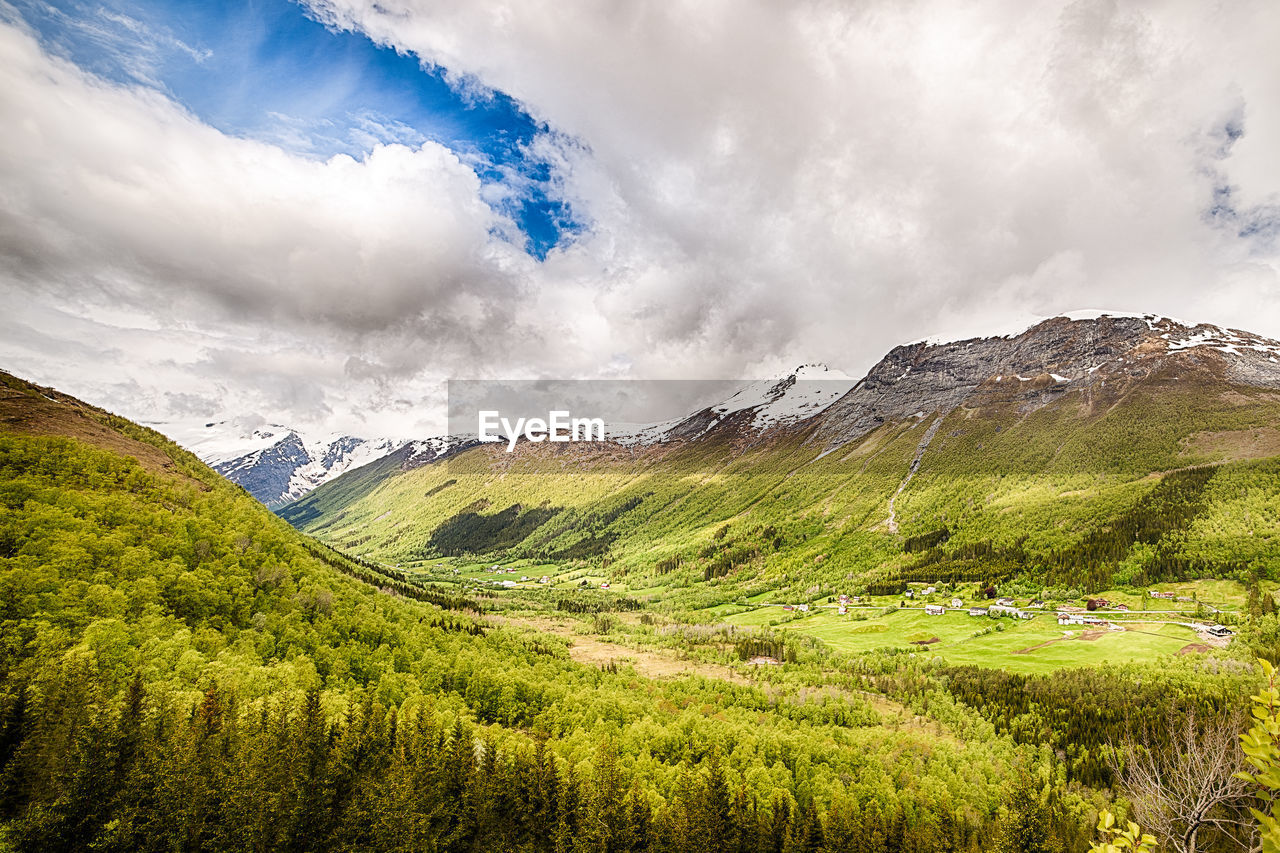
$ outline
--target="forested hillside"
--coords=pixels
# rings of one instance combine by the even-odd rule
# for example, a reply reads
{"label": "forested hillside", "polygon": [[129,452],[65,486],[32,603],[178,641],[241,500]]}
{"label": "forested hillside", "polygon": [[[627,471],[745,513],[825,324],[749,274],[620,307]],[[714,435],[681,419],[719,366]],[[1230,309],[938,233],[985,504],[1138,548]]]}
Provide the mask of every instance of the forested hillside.
{"label": "forested hillside", "polygon": [[697,849],[973,850],[1013,821],[1032,821],[1061,839],[1083,839],[1103,794],[1072,785],[1049,747],[1000,733],[980,715],[946,699],[887,717],[864,697],[875,675],[852,665],[803,668],[749,684],[690,677],[655,682],[622,665],[594,669],[569,660],[563,641],[482,622],[466,602],[440,598],[444,611],[403,578],[348,560],[292,531],[248,496],[157,435],[49,392],[6,377],[0,443],[0,634],[0,839],[15,849],[303,849],[600,850]]}

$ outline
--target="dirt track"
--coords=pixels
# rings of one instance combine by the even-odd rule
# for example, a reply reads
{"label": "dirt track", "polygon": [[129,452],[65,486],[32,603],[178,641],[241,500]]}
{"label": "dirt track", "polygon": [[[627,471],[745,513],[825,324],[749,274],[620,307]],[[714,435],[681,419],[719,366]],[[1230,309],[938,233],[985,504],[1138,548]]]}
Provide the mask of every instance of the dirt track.
{"label": "dirt track", "polygon": [[1107,631],[1091,630],[1082,631],[1079,636],[1065,636],[1045,641],[1041,643],[1022,649],[1011,652],[1014,654],[1027,654],[1039,649],[1061,642],[1075,640],[1094,641],[1107,634]]}

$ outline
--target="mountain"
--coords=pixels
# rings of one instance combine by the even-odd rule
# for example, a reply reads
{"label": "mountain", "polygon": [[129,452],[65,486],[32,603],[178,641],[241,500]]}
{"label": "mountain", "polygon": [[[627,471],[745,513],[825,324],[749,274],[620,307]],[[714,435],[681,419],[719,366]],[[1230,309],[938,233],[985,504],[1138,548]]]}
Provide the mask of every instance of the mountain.
{"label": "mountain", "polygon": [[799,587],[847,582],[891,586],[910,578],[1007,578],[1030,573],[1042,581],[1100,589],[1119,578],[1139,583],[1178,576],[1280,571],[1280,516],[1269,509],[1280,446],[1280,343],[1244,332],[1156,317],[1097,314],[1051,318],[1015,334],[944,343],[924,341],[896,348],[843,393],[809,397],[799,376],[753,386],[716,405],[613,444],[518,444],[513,454],[491,446],[471,447],[423,467],[387,466],[358,482],[340,478],[281,510],[285,518],[339,546],[410,567],[450,554],[584,562],[640,588],[697,589],[690,582]]}
{"label": "mountain", "polygon": [[823,411],[845,395],[856,384],[853,379],[822,364],[806,364],[784,377],[752,383],[723,400],[686,416],[654,424],[634,425],[609,425],[607,435],[624,446],[647,445],[678,440],[695,440],[714,430],[723,432],[731,428],[751,437],[772,429],[792,426]]}
{"label": "mountain", "polygon": [[1019,334],[942,343],[923,341],[893,349],[852,390],[826,413],[819,435],[834,444],[858,439],[881,424],[923,413],[947,413],[958,407],[1016,402],[1024,412],[1031,412],[1069,391],[1083,391],[1092,406],[1116,400],[1137,385],[1182,371],[1184,381],[1195,379],[1263,388],[1280,388],[1280,343],[1247,333],[1204,324],[1192,325],[1154,315],[1102,314],[1096,317],[1083,313],[1044,320]]}
{"label": "mountain", "polygon": [[158,424],[154,426],[197,454],[200,458],[229,480],[243,487],[267,507],[278,507],[345,473],[396,451],[407,442],[393,439],[366,439],[337,433],[314,437],[281,425],[248,425],[239,420],[206,422],[198,426]]}

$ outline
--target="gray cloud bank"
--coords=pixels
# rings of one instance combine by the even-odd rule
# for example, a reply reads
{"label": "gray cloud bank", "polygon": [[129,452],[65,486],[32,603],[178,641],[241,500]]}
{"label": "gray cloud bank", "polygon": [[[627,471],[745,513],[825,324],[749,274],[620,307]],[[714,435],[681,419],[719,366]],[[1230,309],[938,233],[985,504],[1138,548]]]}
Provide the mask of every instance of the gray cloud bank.
{"label": "gray cloud bank", "polygon": [[1275,3],[999,2],[963,4],[881,2],[588,4],[401,0],[310,0],[315,16],[447,68],[462,84],[504,90],[555,131],[534,142],[586,229],[538,263],[520,251],[514,223],[495,213],[469,164],[436,143],[377,145],[366,158],[319,161],[215,131],[151,88],[113,86],[47,54],[11,14],[0,31],[0,357],[4,366],[145,420],[261,414],[272,420],[370,433],[420,434],[441,426],[444,378],[764,376],[809,360],[860,373],[892,345],[928,334],[978,334],[1021,317],[1084,307],[1147,310],[1280,336],[1280,160],[1280,9]]}

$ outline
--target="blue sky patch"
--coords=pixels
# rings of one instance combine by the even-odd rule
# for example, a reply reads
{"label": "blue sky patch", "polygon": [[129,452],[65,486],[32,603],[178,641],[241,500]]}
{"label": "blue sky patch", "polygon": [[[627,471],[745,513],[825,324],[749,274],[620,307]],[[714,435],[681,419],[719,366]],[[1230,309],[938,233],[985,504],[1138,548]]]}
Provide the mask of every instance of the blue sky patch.
{"label": "blue sky patch", "polygon": [[444,69],[424,67],[417,57],[377,46],[361,34],[329,30],[291,0],[68,0],[56,4],[27,0],[12,3],[49,50],[108,80],[158,88],[211,126],[229,134],[262,140],[299,154],[321,158],[343,152],[359,159],[379,143],[399,142],[413,147],[429,139],[449,147],[471,164],[483,183],[503,185],[496,207],[515,221],[525,236],[525,251],[539,260],[582,227],[567,204],[558,197],[549,166],[528,152],[535,135],[550,132],[503,92],[460,91],[446,82]]}

